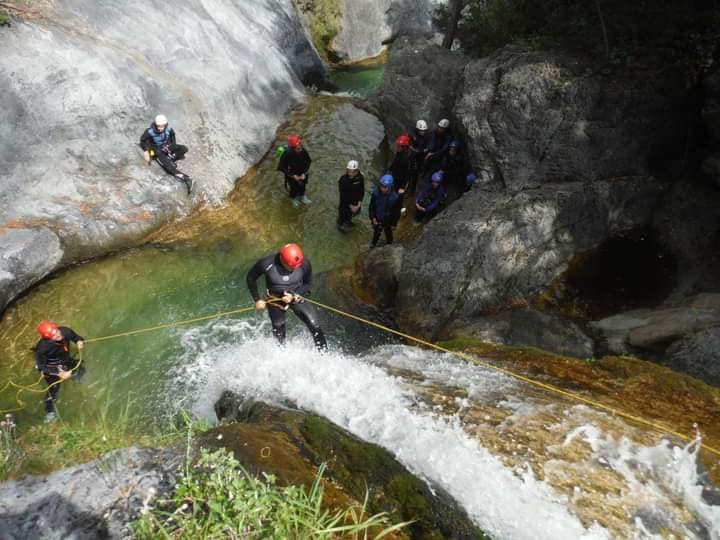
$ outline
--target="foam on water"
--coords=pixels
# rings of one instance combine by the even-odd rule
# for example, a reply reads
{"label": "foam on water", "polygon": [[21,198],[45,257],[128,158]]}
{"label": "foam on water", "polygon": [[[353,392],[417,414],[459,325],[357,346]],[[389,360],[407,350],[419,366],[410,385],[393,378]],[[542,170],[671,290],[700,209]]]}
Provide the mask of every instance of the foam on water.
{"label": "foam on water", "polygon": [[[309,345],[309,337],[304,334],[293,337],[287,348],[281,349],[269,337],[260,337],[251,323],[222,321],[202,329],[194,329],[185,334],[183,341],[189,351],[184,371],[173,384],[186,383],[189,387],[190,404],[195,412],[213,418],[213,405],[225,389],[266,401],[290,400],[304,409],[318,413],[362,438],[387,448],[412,471],[443,487],[462,505],[477,524],[496,538],[528,539],[545,538],[561,539],[608,538],[608,532],[596,525],[586,529],[549,486],[535,479],[529,469],[518,475],[509,470],[493,455],[465,434],[458,422],[442,418],[417,405],[412,393],[402,381],[375,364],[384,363],[389,357],[399,366],[415,357],[414,368],[421,361],[430,361],[429,374],[439,377],[443,373],[459,378],[457,362],[408,347],[389,347],[361,358],[333,352],[319,354]],[[236,334],[237,345],[216,345],[230,330]],[[479,372],[467,376],[480,384]],[[264,336],[270,333],[265,324],[261,331]]]}

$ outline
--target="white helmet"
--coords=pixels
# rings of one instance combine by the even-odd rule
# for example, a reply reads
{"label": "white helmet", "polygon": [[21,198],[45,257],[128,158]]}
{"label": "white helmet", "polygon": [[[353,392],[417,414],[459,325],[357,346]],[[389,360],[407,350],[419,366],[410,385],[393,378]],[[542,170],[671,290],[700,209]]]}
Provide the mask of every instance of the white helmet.
{"label": "white helmet", "polygon": [[438,126],[441,128],[445,128],[449,127],[450,123],[448,119],[442,119],[438,122]]}
{"label": "white helmet", "polygon": [[426,121],[422,120],[418,120],[416,124],[416,129],[421,130],[427,130],[427,125]]}
{"label": "white helmet", "polygon": [[357,170],[359,169],[359,165],[358,161],[354,160],[349,160],[346,167],[347,170]]}
{"label": "white helmet", "polygon": [[156,126],[163,126],[168,124],[168,120],[166,116],[162,114],[158,114],[155,118],[155,122]]}

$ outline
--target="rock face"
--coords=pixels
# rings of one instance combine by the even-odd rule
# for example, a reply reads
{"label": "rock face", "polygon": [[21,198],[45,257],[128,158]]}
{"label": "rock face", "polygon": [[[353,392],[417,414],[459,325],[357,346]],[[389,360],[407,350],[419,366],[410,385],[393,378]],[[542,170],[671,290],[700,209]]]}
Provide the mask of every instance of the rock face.
{"label": "rock face", "polygon": [[[38,245],[14,250],[19,255],[0,269],[4,275],[13,274],[21,285],[2,290],[3,307],[20,290],[59,266],[136,242],[159,224],[184,213],[200,201],[219,201],[232,189],[235,180],[264,154],[290,107],[304,96],[301,81],[322,78],[324,69],[295,16],[290,0],[261,0],[253,3],[189,2],[160,3],[59,0],[33,21],[18,21],[0,31],[0,197],[0,238],[3,243],[17,245],[22,233],[27,238],[42,236],[48,248],[46,265],[36,265]],[[180,142],[191,148],[186,160],[179,165],[196,180],[195,194],[189,200],[182,185],[155,165],[145,166],[137,141],[159,111],[168,116]]]}
{"label": "rock face", "polygon": [[393,45],[392,54],[385,69],[383,81],[380,87],[370,100],[370,105],[384,121],[389,141],[394,141],[398,134],[410,132],[418,119],[425,119],[432,130],[440,118],[452,118],[451,113],[461,85],[463,69],[468,59],[457,53],[453,53],[437,45],[429,44],[427,40],[418,38],[401,38]]}
{"label": "rock face", "polygon": [[571,57],[549,51],[530,51],[508,46],[488,57],[470,62],[465,69],[462,92],[454,112],[467,138],[472,160],[483,173],[513,191],[535,187],[548,182],[589,181],[624,176],[652,174],[650,159],[669,148],[680,149],[686,121],[683,116],[684,90],[681,77],[674,77],[671,69],[646,73],[635,71],[608,76],[592,72],[591,66]]}
{"label": "rock face", "polygon": [[439,335],[446,324],[457,318],[467,319],[492,313],[540,291],[562,272],[574,254],[592,249],[612,235],[641,226],[651,218],[653,209],[663,191],[664,184],[652,178],[629,178],[589,183],[577,182],[547,185],[517,193],[474,190],[464,196],[426,225],[419,239],[407,250],[403,261],[396,303],[399,323],[405,328],[431,335]]}
{"label": "rock face", "polygon": [[687,373],[711,385],[720,387],[720,325],[716,327],[701,331],[695,334],[691,334],[672,344],[667,351],[663,363],[674,370]]}
{"label": "rock face", "polygon": [[45,477],[29,477],[0,484],[0,520],[2,524],[2,538],[10,540],[71,538],[93,540],[99,538],[129,538],[128,524],[152,497],[166,494],[175,486],[175,475],[179,472],[182,456],[167,450],[160,451],[130,448],[112,452],[100,459],[83,465],[62,470]]}
{"label": "rock face", "polygon": [[431,35],[433,31],[432,21],[435,10],[448,0],[294,0],[308,30],[331,62],[350,63],[377,56],[384,50],[387,42],[403,35]]}
{"label": "rock face", "polygon": [[482,317],[466,324],[461,321],[455,322],[451,332],[451,338],[471,338],[495,344],[534,347],[565,356],[584,358],[592,357],[594,350],[593,341],[574,323],[530,308],[522,308]]}

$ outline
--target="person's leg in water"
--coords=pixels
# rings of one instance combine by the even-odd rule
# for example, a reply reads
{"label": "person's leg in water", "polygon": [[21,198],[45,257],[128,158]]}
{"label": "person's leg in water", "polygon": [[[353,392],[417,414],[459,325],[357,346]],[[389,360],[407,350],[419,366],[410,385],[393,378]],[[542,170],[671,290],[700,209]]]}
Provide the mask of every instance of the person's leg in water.
{"label": "person's leg in water", "polygon": [[60,388],[60,384],[54,384],[61,380],[59,377],[53,375],[43,374],[43,377],[48,387],[47,394],[44,401],[44,405],[46,416],[46,421],[51,421],[55,419],[55,409],[54,404],[58,397]]}
{"label": "person's leg in water", "polygon": [[392,226],[389,224],[383,224],[382,228],[383,227],[387,244],[389,245],[393,243],[394,238],[393,237],[393,233]]}
{"label": "person's leg in water", "polygon": [[286,177],[286,181],[289,188],[289,195],[293,206],[297,208],[301,203],[300,199],[304,190],[301,191],[302,187],[302,184],[296,180],[290,177]]}
{"label": "person's leg in water", "polygon": [[280,345],[284,345],[286,338],[286,310],[276,306],[268,305],[267,309],[272,325],[272,333],[275,337]]}
{"label": "person's leg in water", "polygon": [[319,325],[315,311],[310,305],[303,301],[301,301],[290,305],[290,308],[296,315],[306,326],[311,333],[316,347],[319,351],[323,351],[327,350],[327,343],[324,334]]}
{"label": "person's leg in water", "polygon": [[338,210],[338,214],[337,225],[341,232],[345,232],[343,228],[351,225],[352,216],[352,212],[350,207],[346,205],[340,204]]}

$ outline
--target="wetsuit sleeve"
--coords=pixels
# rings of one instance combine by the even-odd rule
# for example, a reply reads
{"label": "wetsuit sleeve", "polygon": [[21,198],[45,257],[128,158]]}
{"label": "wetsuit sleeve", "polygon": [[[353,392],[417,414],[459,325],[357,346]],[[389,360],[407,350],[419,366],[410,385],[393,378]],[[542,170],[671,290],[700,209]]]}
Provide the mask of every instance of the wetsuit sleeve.
{"label": "wetsuit sleeve", "polygon": [[396,197],[394,200],[393,206],[391,212],[391,222],[392,226],[397,226],[398,223],[401,216],[401,210],[402,206],[400,198]]}
{"label": "wetsuit sleeve", "polygon": [[246,280],[247,286],[254,301],[258,301],[260,298],[258,291],[257,281],[260,276],[263,275],[266,267],[266,259],[259,259],[246,275]]}
{"label": "wetsuit sleeve", "polygon": [[154,145],[152,137],[151,137],[148,128],[143,133],[140,140],[140,145],[143,151],[146,151],[152,148]]}
{"label": "wetsuit sleeve", "polygon": [[170,132],[167,143],[169,145],[175,145],[176,143],[176,136],[175,132],[171,127],[166,128],[170,130]]}
{"label": "wetsuit sleeve", "polygon": [[371,195],[368,212],[371,220],[376,218],[376,196],[374,191]]}
{"label": "wetsuit sleeve", "polygon": [[428,189],[424,189],[416,198],[416,204],[420,204],[422,207],[422,201],[426,198],[428,193]]}
{"label": "wetsuit sleeve", "polygon": [[307,150],[304,150],[305,156],[305,164],[302,174],[306,174],[309,170],[312,160]]}
{"label": "wetsuit sleeve", "polygon": [[79,341],[84,341],[84,338],[71,329],[67,327],[60,327],[61,334],[62,334],[65,341],[71,341],[75,343]]}
{"label": "wetsuit sleeve", "polygon": [[303,270],[303,282],[301,286],[294,292],[302,296],[306,296],[311,293],[312,283],[312,269],[310,261],[306,258],[304,259],[302,268]]}
{"label": "wetsuit sleeve", "polygon": [[431,203],[425,208],[429,212],[435,210],[442,201],[445,195],[444,189],[440,187],[436,190],[436,194]]}

